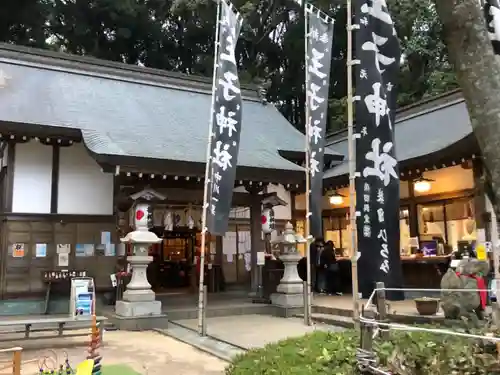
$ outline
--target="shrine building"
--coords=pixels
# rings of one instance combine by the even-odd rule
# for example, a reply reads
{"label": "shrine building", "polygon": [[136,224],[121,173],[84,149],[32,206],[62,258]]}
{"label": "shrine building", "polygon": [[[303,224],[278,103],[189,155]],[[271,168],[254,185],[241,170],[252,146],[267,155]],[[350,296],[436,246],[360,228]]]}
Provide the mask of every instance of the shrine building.
{"label": "shrine building", "polygon": [[[129,214],[135,201],[148,201],[153,207],[153,231],[164,240],[150,250],[154,260],[147,277],[157,293],[173,291],[189,293],[193,287],[193,259],[200,246],[200,230],[212,81],[208,79],[118,63],[16,46],[0,44],[0,104],[1,206],[0,239],[2,253],[0,260],[0,314],[19,313],[19,304],[6,302],[23,300],[32,302],[21,309],[26,313],[46,312],[47,278],[57,279],[57,270],[84,271],[95,279],[98,292],[111,289],[110,274],[116,271],[117,259],[126,255],[129,250],[118,240],[131,230]],[[291,219],[295,201],[291,197],[304,188],[304,136],[283,117],[275,106],[262,100],[254,88],[242,86],[244,104],[240,152],[228,235],[224,238],[210,236],[206,247],[208,265],[224,277],[224,285],[247,285],[253,291],[257,286],[257,252],[262,250],[261,213],[264,205],[273,206],[278,230]],[[341,154],[327,149],[326,163],[338,163],[344,158]]]}
{"label": "shrine building", "polygon": [[[405,288],[439,288],[440,279],[448,264],[448,256],[451,252],[473,246],[476,241],[491,241],[498,244],[499,236],[493,206],[486,194],[487,187],[479,148],[474,136],[465,102],[460,91],[456,90],[400,109],[396,114],[395,137],[396,155],[399,161],[400,177],[400,247]],[[323,227],[325,240],[332,240],[338,249],[337,256],[341,261],[344,292],[351,292],[349,203],[348,176],[348,147],[346,130],[329,137],[328,145],[334,151],[344,156],[344,162],[325,172],[324,183],[325,193],[323,201]],[[294,218],[299,232],[303,231],[305,212],[305,197],[302,193],[295,198]]]}
{"label": "shrine building", "polygon": [[[148,202],[152,208],[153,230],[163,241],[151,247],[152,264],[148,269],[148,279],[157,295],[172,293],[193,294],[196,284],[193,277],[193,261],[200,248],[201,218],[212,82],[208,79],[118,63],[4,44],[0,44],[0,131],[1,183],[0,206],[3,219],[0,223],[0,315],[47,312],[47,280],[62,270],[84,272],[95,279],[98,293],[111,289],[110,275],[130,250],[118,240],[131,231],[130,210],[136,202]],[[484,240],[498,242],[497,220],[485,192],[487,188],[479,149],[474,137],[465,103],[458,90],[401,109],[397,112],[395,128],[396,155],[400,164],[400,197],[401,257],[406,288],[437,288],[450,252]],[[261,225],[261,214],[264,208],[273,207],[278,232],[290,220],[303,235],[305,213],[304,136],[283,117],[275,106],[262,100],[255,88],[242,86],[243,118],[240,150],[228,233],[223,237],[209,236],[206,249],[207,263],[215,280],[227,289],[240,288],[255,292],[260,285],[256,254],[266,248]],[[325,157],[323,228],[325,240],[333,240],[340,260],[344,292],[349,293],[351,287],[347,148],[346,131],[329,137]]]}

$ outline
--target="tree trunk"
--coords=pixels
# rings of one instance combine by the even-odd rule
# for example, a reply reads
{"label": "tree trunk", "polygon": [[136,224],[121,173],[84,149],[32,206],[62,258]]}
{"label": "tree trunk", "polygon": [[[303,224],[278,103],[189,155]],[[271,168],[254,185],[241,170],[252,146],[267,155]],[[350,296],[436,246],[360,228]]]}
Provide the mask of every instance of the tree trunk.
{"label": "tree trunk", "polygon": [[484,162],[491,180],[491,190],[494,196],[496,215],[500,217],[500,153],[500,65],[496,59],[487,32],[484,16],[477,0],[435,0],[437,11],[443,25],[450,60],[454,66],[457,75],[457,79],[466,101],[474,133],[478,142]]}
{"label": "tree trunk", "polygon": [[[477,0],[435,0],[437,11],[443,25],[450,60],[454,65],[458,81],[466,101],[473,130],[480,148],[490,184],[489,189],[497,219],[500,218],[500,72],[500,65],[493,52],[492,46],[488,36],[484,16]],[[494,262],[496,285],[497,304],[493,305],[493,316],[496,327],[500,327],[500,274],[498,256],[498,247],[494,245]],[[498,239],[492,238],[494,244]],[[495,221],[491,225],[498,225]]]}

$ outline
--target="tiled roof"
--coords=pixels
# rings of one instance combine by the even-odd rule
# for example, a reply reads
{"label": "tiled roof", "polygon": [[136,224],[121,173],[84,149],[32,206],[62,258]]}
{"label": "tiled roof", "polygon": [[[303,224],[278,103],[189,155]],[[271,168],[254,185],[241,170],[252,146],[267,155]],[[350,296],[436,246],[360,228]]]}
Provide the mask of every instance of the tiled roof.
{"label": "tiled roof", "polygon": [[[134,67],[120,64],[4,45],[0,45],[0,70],[7,78],[5,87],[0,89],[0,121],[80,129],[85,143],[89,150],[97,154],[127,156],[204,163],[206,159],[206,148],[208,133],[208,120],[211,101],[211,83],[197,81],[187,76],[176,74],[173,78],[166,73],[151,69]],[[240,151],[238,165],[251,167],[299,171],[303,168],[279,155],[279,151],[304,152],[304,135],[293,127],[272,104],[264,105],[251,91],[245,91]],[[340,156],[328,150],[329,155]]]}
{"label": "tiled roof", "polygon": [[[472,133],[472,129],[465,101],[454,94],[450,100],[443,103],[437,103],[433,106],[419,111],[413,107],[411,112],[403,111],[397,113],[395,129],[395,138],[396,156],[400,162],[406,162],[416,158],[434,153],[453,145],[467,137]],[[348,174],[348,143],[346,137],[342,138],[332,142],[328,147],[345,156],[344,162],[325,172],[325,179],[330,179]]]}

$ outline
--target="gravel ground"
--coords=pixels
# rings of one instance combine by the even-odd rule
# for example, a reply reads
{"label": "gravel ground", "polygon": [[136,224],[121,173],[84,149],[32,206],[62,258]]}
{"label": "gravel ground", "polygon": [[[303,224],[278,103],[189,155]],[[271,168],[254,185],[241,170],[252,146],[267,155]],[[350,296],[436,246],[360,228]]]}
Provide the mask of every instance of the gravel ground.
{"label": "gravel ground", "polygon": [[[163,375],[167,374],[184,375],[223,375],[227,363],[200,351],[186,344],[177,341],[171,338],[152,332],[136,332],[114,331],[105,333],[104,339],[105,344],[100,350],[103,360],[103,365],[124,364],[144,375]],[[86,357],[86,349],[82,347],[74,347],[67,349],[56,349],[52,352],[47,350],[24,350],[23,357],[22,375],[38,375],[38,358],[59,356],[59,362],[64,362],[66,352],[71,363],[74,367]],[[2,356],[0,362],[4,364],[8,357]]]}

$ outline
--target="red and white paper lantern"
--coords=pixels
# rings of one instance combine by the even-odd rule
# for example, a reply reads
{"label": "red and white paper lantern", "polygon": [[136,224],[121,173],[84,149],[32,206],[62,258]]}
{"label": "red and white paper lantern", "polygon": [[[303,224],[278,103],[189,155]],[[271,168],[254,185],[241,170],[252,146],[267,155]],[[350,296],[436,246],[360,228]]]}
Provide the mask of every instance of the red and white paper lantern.
{"label": "red and white paper lantern", "polygon": [[152,223],[152,214],[150,211],[150,205],[140,203],[135,206],[134,213],[134,224],[135,230],[147,230],[151,227]]}
{"label": "red and white paper lantern", "polygon": [[263,233],[268,234],[272,232],[275,228],[275,223],[274,210],[271,208],[265,208],[262,213],[261,218],[262,229]]}

